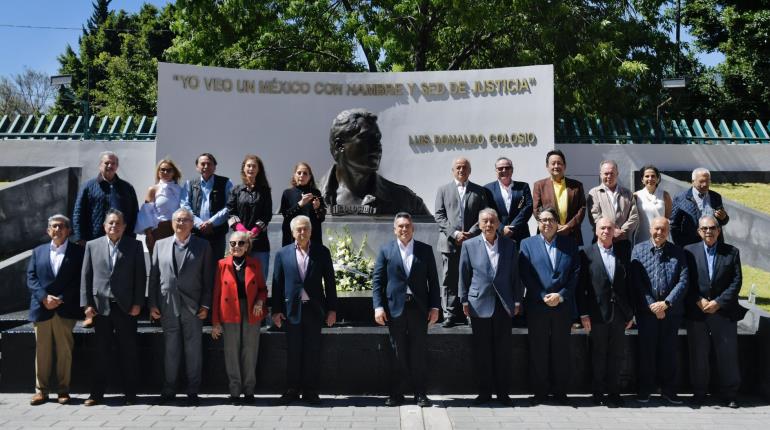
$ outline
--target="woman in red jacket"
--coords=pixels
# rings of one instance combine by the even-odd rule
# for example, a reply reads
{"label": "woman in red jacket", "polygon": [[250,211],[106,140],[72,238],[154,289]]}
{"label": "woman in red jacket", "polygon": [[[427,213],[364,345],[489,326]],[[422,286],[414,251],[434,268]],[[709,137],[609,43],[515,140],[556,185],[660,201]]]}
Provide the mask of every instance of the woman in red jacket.
{"label": "woman in red jacket", "polygon": [[253,403],[256,380],[256,369],[261,321],[267,313],[265,304],[268,293],[259,259],[249,256],[250,238],[248,232],[235,232],[230,236],[229,243],[231,256],[219,260],[212,302],[212,339],[218,339],[222,334],[224,339],[224,351],[226,372],[229,380],[230,402],[234,404],[238,403],[242,394],[244,403]]}

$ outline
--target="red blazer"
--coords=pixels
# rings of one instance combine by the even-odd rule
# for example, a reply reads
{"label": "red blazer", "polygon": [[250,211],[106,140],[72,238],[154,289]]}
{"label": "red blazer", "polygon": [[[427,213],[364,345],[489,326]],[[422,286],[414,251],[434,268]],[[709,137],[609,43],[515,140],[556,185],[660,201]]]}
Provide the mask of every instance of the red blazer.
{"label": "red blazer", "polygon": [[[212,324],[231,323],[241,323],[241,318],[237,284],[232,255],[219,260],[216,275],[212,303]],[[257,324],[267,313],[267,289],[260,263],[257,259],[246,255],[245,270],[245,283],[249,313],[248,318],[249,324]],[[251,311],[258,300],[264,303],[262,317],[258,318]]]}
{"label": "red blazer", "polygon": [[[581,230],[581,225],[585,215],[586,205],[586,201],[582,183],[573,179],[565,178],[568,196],[567,229],[560,234],[571,236],[577,243],[579,247],[583,245]],[[532,193],[533,199],[533,216],[538,217],[542,209],[548,206],[552,206],[558,210],[558,205],[553,188],[552,179],[550,177],[537,181],[533,185]]]}

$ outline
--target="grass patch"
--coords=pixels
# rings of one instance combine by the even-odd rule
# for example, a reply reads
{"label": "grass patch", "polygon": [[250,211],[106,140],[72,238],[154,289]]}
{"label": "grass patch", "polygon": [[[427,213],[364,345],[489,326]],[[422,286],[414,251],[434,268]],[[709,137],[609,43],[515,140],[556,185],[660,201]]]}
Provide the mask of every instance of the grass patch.
{"label": "grass patch", "polygon": [[756,285],[756,291],[757,295],[756,304],[770,313],[770,273],[760,269],[745,265],[743,265],[742,268],[743,282],[741,290],[739,294],[740,298],[747,298],[752,284]]}
{"label": "grass patch", "polygon": [[758,183],[728,183],[716,184],[712,183],[710,189],[719,193],[726,198],[737,202],[748,207],[770,215],[770,184]]}

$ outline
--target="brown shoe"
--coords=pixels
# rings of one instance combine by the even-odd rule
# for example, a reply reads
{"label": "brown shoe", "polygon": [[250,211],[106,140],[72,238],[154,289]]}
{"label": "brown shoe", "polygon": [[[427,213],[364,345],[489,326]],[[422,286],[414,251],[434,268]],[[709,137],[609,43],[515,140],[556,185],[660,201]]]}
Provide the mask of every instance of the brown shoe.
{"label": "brown shoe", "polygon": [[64,405],[69,404],[69,403],[71,399],[69,393],[59,393],[58,396],[57,402],[62,405]]}
{"label": "brown shoe", "polygon": [[30,401],[30,405],[35,406],[40,405],[48,401],[48,395],[43,393],[37,392],[32,397]]}
{"label": "brown shoe", "polygon": [[84,401],[84,406],[88,407],[98,405],[100,402],[100,400],[92,397],[90,397]]}

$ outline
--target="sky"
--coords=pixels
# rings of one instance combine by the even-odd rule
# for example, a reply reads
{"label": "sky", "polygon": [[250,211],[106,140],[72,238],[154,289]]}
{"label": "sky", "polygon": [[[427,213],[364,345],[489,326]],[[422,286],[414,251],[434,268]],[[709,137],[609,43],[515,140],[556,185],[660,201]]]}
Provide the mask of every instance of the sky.
{"label": "sky", "polygon": [[[22,72],[26,67],[52,75],[57,74],[59,65],[57,59],[69,43],[77,52],[78,40],[83,26],[92,13],[92,0],[0,0],[0,51],[2,55],[0,62],[0,76],[8,77]],[[143,3],[152,3],[161,8],[171,0],[112,0],[111,9],[122,9],[132,13],[138,11]],[[721,53],[703,54],[699,58],[707,65],[714,65],[725,59]],[[22,28],[16,26],[51,27],[62,27],[71,29],[31,28]],[[689,41],[693,38],[684,29],[682,40]]]}

